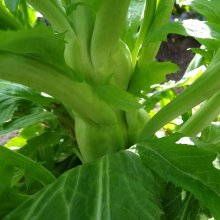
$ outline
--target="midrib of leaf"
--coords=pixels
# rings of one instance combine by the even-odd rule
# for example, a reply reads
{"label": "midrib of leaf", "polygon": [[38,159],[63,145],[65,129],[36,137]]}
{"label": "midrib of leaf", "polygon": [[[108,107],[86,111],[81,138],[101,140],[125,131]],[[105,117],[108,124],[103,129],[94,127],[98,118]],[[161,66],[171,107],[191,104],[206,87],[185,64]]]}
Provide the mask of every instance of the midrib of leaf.
{"label": "midrib of leaf", "polygon": [[[162,139],[154,144],[152,143],[148,144],[144,144],[138,147],[141,158],[145,165],[148,166],[164,179],[172,182],[177,186],[181,187],[186,190],[190,192],[200,201],[202,205],[207,207],[211,212],[216,219],[220,219],[220,213],[217,208],[220,201],[220,196],[219,183],[220,175],[218,171],[212,165],[212,163],[215,158],[215,152],[210,152],[206,150],[199,149],[195,147],[184,145],[181,146],[173,143],[171,139],[164,137],[165,141]],[[175,149],[178,146],[181,150]],[[193,163],[193,157],[195,160]],[[184,155],[181,156],[182,152]],[[183,156],[186,154],[188,156]]]}
{"label": "midrib of leaf", "polygon": [[109,168],[109,158],[107,158],[106,161],[106,170],[105,168],[106,172],[105,174],[106,176],[106,193],[107,207],[107,211],[106,209],[107,215],[107,219],[105,220],[111,220],[111,214],[110,209],[111,211],[110,204],[111,204],[110,201],[110,189],[109,176],[109,172],[108,174]]}
{"label": "midrib of leaf", "polygon": [[[146,213],[144,214],[149,217],[149,220],[152,219],[150,220],[154,220],[154,216],[150,215],[149,214],[147,211],[148,210],[142,209],[144,208],[140,206],[139,202],[136,198],[135,193],[134,195],[134,190],[131,189],[128,178],[127,179],[125,175],[124,177],[123,177],[126,184],[127,184],[127,188],[128,188],[130,193],[133,198],[133,200],[136,204],[136,205],[140,207],[140,209],[144,212],[142,213]],[[130,162],[133,164],[132,158],[130,158],[131,160]],[[134,168],[135,171],[135,166],[133,166]],[[152,196],[149,194],[148,194],[148,195]]]}
{"label": "midrib of leaf", "polygon": [[102,201],[103,185],[103,161],[102,159],[99,167],[99,176],[98,183],[100,184],[97,184],[98,191],[97,196],[97,202],[96,215],[96,219],[98,220],[102,220],[102,212],[101,214],[102,206]]}
{"label": "midrib of leaf", "polygon": [[162,213],[160,207],[159,194],[161,187],[155,187],[155,180],[150,170],[144,166],[138,157],[130,152],[122,151],[116,154],[103,157],[99,160],[94,162],[85,164],[66,173],[55,182],[48,186],[32,197],[3,219],[16,219],[17,215],[19,220],[27,220],[31,219],[36,220],[60,219],[95,220],[103,220],[139,219],[159,220]]}
{"label": "midrib of leaf", "polygon": [[[79,167],[78,172],[76,183],[74,189],[69,205],[67,203],[69,210],[68,212],[67,210],[67,216],[68,220],[71,220],[71,204],[72,204],[74,200],[76,195],[77,195],[77,191],[79,184],[80,177],[81,173],[81,167],[80,169]],[[67,175],[65,179],[65,184],[63,185],[66,185]],[[65,189],[64,186],[63,189]],[[66,197],[65,200],[66,202]]]}

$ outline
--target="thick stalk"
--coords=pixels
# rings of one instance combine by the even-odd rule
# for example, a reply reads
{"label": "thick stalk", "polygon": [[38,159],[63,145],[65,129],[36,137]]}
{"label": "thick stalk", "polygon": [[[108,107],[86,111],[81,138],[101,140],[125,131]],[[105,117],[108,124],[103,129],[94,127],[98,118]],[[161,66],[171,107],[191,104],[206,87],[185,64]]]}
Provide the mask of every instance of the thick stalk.
{"label": "thick stalk", "polygon": [[126,14],[129,6],[130,0],[121,0],[116,2],[118,3],[113,3],[112,0],[104,0],[106,1],[101,1],[97,12],[96,17],[94,29],[92,37],[91,46],[91,55],[92,63],[96,70],[98,70],[104,66],[108,60],[111,53],[115,48],[119,40],[123,27],[126,18]]}
{"label": "thick stalk", "polygon": [[207,102],[203,104],[197,112],[179,129],[180,134],[181,133],[182,133],[187,136],[191,137],[195,136],[199,133],[211,123],[220,113],[220,92],[217,92],[214,96],[210,98]]}
{"label": "thick stalk", "polygon": [[93,123],[89,123],[84,121],[78,117],[76,117],[75,120],[75,129],[77,141],[79,148],[83,158],[83,161],[87,163],[98,159],[99,158],[107,154],[109,154],[117,152],[117,151],[125,149],[126,144],[125,127],[120,119],[119,118],[118,123],[108,126],[98,125]]}
{"label": "thick stalk", "polygon": [[127,125],[128,138],[129,146],[131,146],[137,143],[138,138],[142,130],[146,124],[150,119],[150,117],[147,112],[143,109],[139,109],[137,110],[129,111],[125,113]]}
{"label": "thick stalk", "polygon": [[91,39],[94,27],[95,13],[88,5],[79,4],[75,10],[72,13],[70,17],[73,22],[74,29],[76,33],[77,37],[77,42],[72,42],[78,45],[74,48],[70,45],[66,45],[66,47],[70,47],[65,49],[69,50],[68,55],[69,53],[68,58],[66,55],[66,60],[68,60],[68,64],[74,69],[78,71],[84,75],[87,80],[91,81],[94,76],[94,72],[92,66],[90,54]]}
{"label": "thick stalk", "polygon": [[[158,4],[156,11],[155,18],[151,26],[149,33],[152,33],[164,25],[168,22],[174,5],[174,0],[168,0],[164,1],[159,1]],[[153,61],[159,49],[161,42],[149,42],[148,40],[148,36],[146,36],[145,41],[142,48],[141,54],[139,57],[138,61],[139,65],[143,65],[147,62],[148,63]]]}
{"label": "thick stalk", "polygon": [[2,52],[0,55],[0,78],[6,80],[26,85],[35,89],[39,91],[45,92],[53,96],[62,102],[67,107],[73,110],[79,116],[85,120],[102,125],[108,125],[115,124],[117,120],[115,114],[111,108],[107,104],[100,100],[98,96],[94,93],[92,88],[88,84],[84,82],[79,82],[68,77],[65,73],[58,69],[54,67],[39,61],[33,59],[7,53]]}

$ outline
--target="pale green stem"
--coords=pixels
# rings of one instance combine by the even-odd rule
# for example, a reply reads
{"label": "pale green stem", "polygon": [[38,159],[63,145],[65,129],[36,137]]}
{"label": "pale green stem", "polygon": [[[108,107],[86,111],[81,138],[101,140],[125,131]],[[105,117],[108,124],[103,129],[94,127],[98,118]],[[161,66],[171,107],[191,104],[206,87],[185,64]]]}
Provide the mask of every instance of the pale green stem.
{"label": "pale green stem", "polygon": [[170,18],[174,3],[175,0],[165,0],[167,1],[162,1],[158,2],[157,10],[156,11],[155,18],[149,32],[149,34],[146,38],[142,48],[141,54],[138,60],[139,65],[143,65],[147,62],[148,63],[153,61],[159,49],[161,42],[149,42],[148,38],[150,35],[150,33],[152,33],[163,26],[164,25],[169,22],[169,18]]}
{"label": "pale green stem", "polygon": [[220,92],[217,92],[214,96],[210,98],[207,102],[203,104],[197,112],[179,129],[179,132],[184,134],[184,135],[192,137],[197,135],[199,133],[211,123],[220,113]]}
{"label": "pale green stem", "polygon": [[2,52],[0,55],[0,78],[6,80],[26,85],[39,91],[45,92],[51,95],[56,98],[60,101],[67,107],[75,112],[79,116],[85,120],[89,121],[92,123],[103,125],[111,125],[116,123],[117,121],[114,111],[104,102],[100,100],[98,96],[93,90],[87,83],[74,80],[66,75],[65,73],[58,69],[54,67],[39,61],[17,55],[14,55],[10,53]]}
{"label": "pale green stem", "polygon": [[169,122],[181,114],[185,112],[191,108],[199,104],[203,101],[209,98],[219,91],[220,85],[220,77],[219,73],[220,69],[220,61],[214,65],[209,67],[204,73],[204,74],[197,79],[194,83],[167,105],[163,108],[148,122],[143,130],[139,140],[140,141],[146,140],[152,137],[156,131]]}
{"label": "pale green stem", "polygon": [[143,22],[142,22],[139,33],[137,39],[135,43],[135,46],[132,52],[132,66],[135,67],[140,48],[143,42],[146,35],[149,31],[153,21],[155,15],[156,5],[157,0],[149,0],[151,1],[146,1],[146,5],[145,6]]}
{"label": "pale green stem", "polygon": [[50,22],[52,26],[57,32],[62,33],[67,32],[67,39],[70,38],[75,37],[75,34],[66,16],[63,12],[59,7],[59,6],[54,3],[53,4],[51,0],[28,0],[28,4],[29,3],[37,10]]}
{"label": "pale green stem", "polygon": [[104,0],[106,1],[101,1],[99,7],[97,11],[95,23],[91,41],[91,54],[92,64],[97,71],[105,65],[108,60],[111,53],[116,47],[120,37],[126,17],[130,1],[131,0],[121,0],[114,3],[112,0]]}

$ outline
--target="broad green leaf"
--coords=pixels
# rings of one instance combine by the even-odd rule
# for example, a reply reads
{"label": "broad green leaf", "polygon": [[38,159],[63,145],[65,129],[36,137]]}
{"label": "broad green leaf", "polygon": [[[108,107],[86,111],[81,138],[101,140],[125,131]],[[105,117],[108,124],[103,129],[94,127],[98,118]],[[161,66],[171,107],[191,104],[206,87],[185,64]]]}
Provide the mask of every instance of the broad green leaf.
{"label": "broad green leaf", "polygon": [[139,104],[136,98],[131,94],[127,92],[126,92],[118,87],[108,84],[110,85],[105,85],[96,87],[96,90],[101,99],[102,99],[109,104],[116,107],[121,110],[128,111],[133,109],[137,109],[141,107],[141,104]]}
{"label": "broad green leaf", "polygon": [[48,170],[36,162],[18,153],[8,149],[2,146],[0,146],[0,160],[1,164],[3,162],[11,166],[20,168],[24,170],[29,173],[32,177],[44,185],[50,184],[50,183],[54,182],[55,178]]}
{"label": "broad green leaf", "polygon": [[202,206],[209,208],[215,219],[220,219],[220,212],[219,208],[220,200],[220,171],[214,167],[213,162],[216,158],[216,153],[210,152],[206,150],[199,149],[195,146],[184,145],[175,143],[180,139],[180,135],[175,135],[173,136],[156,140],[141,144],[137,147],[140,156],[144,164],[149,167],[165,180],[173,182],[177,186],[181,187],[186,190],[192,193],[200,202]]}
{"label": "broad green leaf", "polygon": [[41,60],[42,62],[46,62],[63,70],[67,70],[64,59],[64,46],[65,48],[64,34],[54,34],[52,29],[45,26],[41,25],[31,29],[23,29],[16,31],[0,31],[0,50],[14,53],[22,55],[31,57],[32,58]]}
{"label": "broad green leaf", "polygon": [[35,112],[31,114],[23,116],[17,119],[15,119],[11,121],[7,122],[0,126],[0,134],[4,134],[15,130],[20,129],[24,127],[32,125],[36,123],[45,121],[46,120],[56,119],[55,115],[49,112],[45,112],[41,111],[43,112]]}
{"label": "broad green leaf", "polygon": [[201,14],[205,16],[208,21],[215,23],[220,23],[220,1],[218,0],[191,0],[191,2],[190,6],[196,11]]}
{"label": "broad green leaf", "polygon": [[163,26],[157,30],[151,33],[148,39],[149,43],[150,41],[154,42],[163,40],[166,41],[167,39],[167,35],[171,33],[174,33],[185,36],[191,36],[200,39],[219,39],[220,37],[220,25],[218,24],[211,23],[206,21],[202,21],[194,19],[187,19],[189,20],[180,21],[167,24]]}
{"label": "broad green leaf", "polygon": [[129,90],[133,93],[137,95],[142,91],[148,91],[150,90],[150,86],[164,82],[166,79],[166,75],[170,73],[174,73],[179,69],[177,65],[173,63],[169,62],[160,62],[162,63],[156,62],[152,62],[142,67],[137,67],[134,73],[130,83]]}
{"label": "broad green leaf", "polygon": [[140,219],[159,220],[162,213],[159,207],[160,206],[159,197],[161,187],[156,181],[150,170],[143,165],[139,158],[133,153],[128,151],[124,151],[113,155],[103,157],[95,162],[82,165],[67,172],[50,185],[29,199],[14,211],[6,216],[4,220],[12,219],[23,220],[29,220],[30,218],[34,220],[45,220],[52,219],[56,220],[65,219],[90,220],[104,220],[102,219],[117,220],[127,219],[129,220]]}
{"label": "broad green leaf", "polygon": [[2,219],[5,215],[9,213],[13,210],[18,206],[24,202],[28,197],[29,199],[29,196],[27,195],[21,194],[17,194],[12,192],[10,193],[6,196],[4,198],[2,202],[1,201],[0,212],[0,218]]}

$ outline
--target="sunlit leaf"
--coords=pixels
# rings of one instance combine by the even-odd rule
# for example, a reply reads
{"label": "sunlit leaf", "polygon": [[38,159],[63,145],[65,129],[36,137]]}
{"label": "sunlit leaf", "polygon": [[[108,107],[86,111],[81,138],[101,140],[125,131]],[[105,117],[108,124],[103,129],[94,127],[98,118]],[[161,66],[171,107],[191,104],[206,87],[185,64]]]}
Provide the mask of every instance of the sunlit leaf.
{"label": "sunlit leaf", "polygon": [[169,62],[152,62],[142,67],[137,67],[131,80],[129,89],[132,93],[137,94],[138,94],[142,91],[146,91],[147,93],[150,89],[150,86],[164,82],[166,79],[166,75],[170,73],[174,73],[179,69],[177,65],[173,63]]}
{"label": "sunlit leaf", "polygon": [[203,149],[199,149],[195,146],[185,145],[176,143],[180,138],[182,136],[176,135],[169,137],[152,141],[138,146],[139,153],[142,160],[146,166],[150,167],[159,175],[164,178],[164,180],[173,182],[177,186],[181,187],[189,191],[197,198],[198,198],[202,206],[209,208],[215,218],[218,219],[220,218],[219,204],[220,204],[220,172],[214,167],[212,163],[216,157],[216,153],[207,151]]}
{"label": "sunlit leaf", "polygon": [[131,94],[115,86],[108,84],[110,85],[107,85],[96,87],[96,90],[100,97],[109,104],[115,106],[120,109],[126,111],[139,108],[141,107],[141,104],[139,104],[136,98]]}
{"label": "sunlit leaf", "polygon": [[15,218],[19,220],[25,220],[30,218],[46,220],[51,218],[55,220],[64,219],[76,219],[80,220],[101,219],[117,220],[126,219],[150,219],[159,220],[162,213],[159,207],[160,184],[155,184],[155,180],[150,170],[143,166],[139,158],[134,153],[128,152],[121,152],[111,156],[106,156],[94,162],[80,166],[66,173],[58,179],[55,183],[50,185],[27,201],[13,212],[6,216],[4,220]]}

